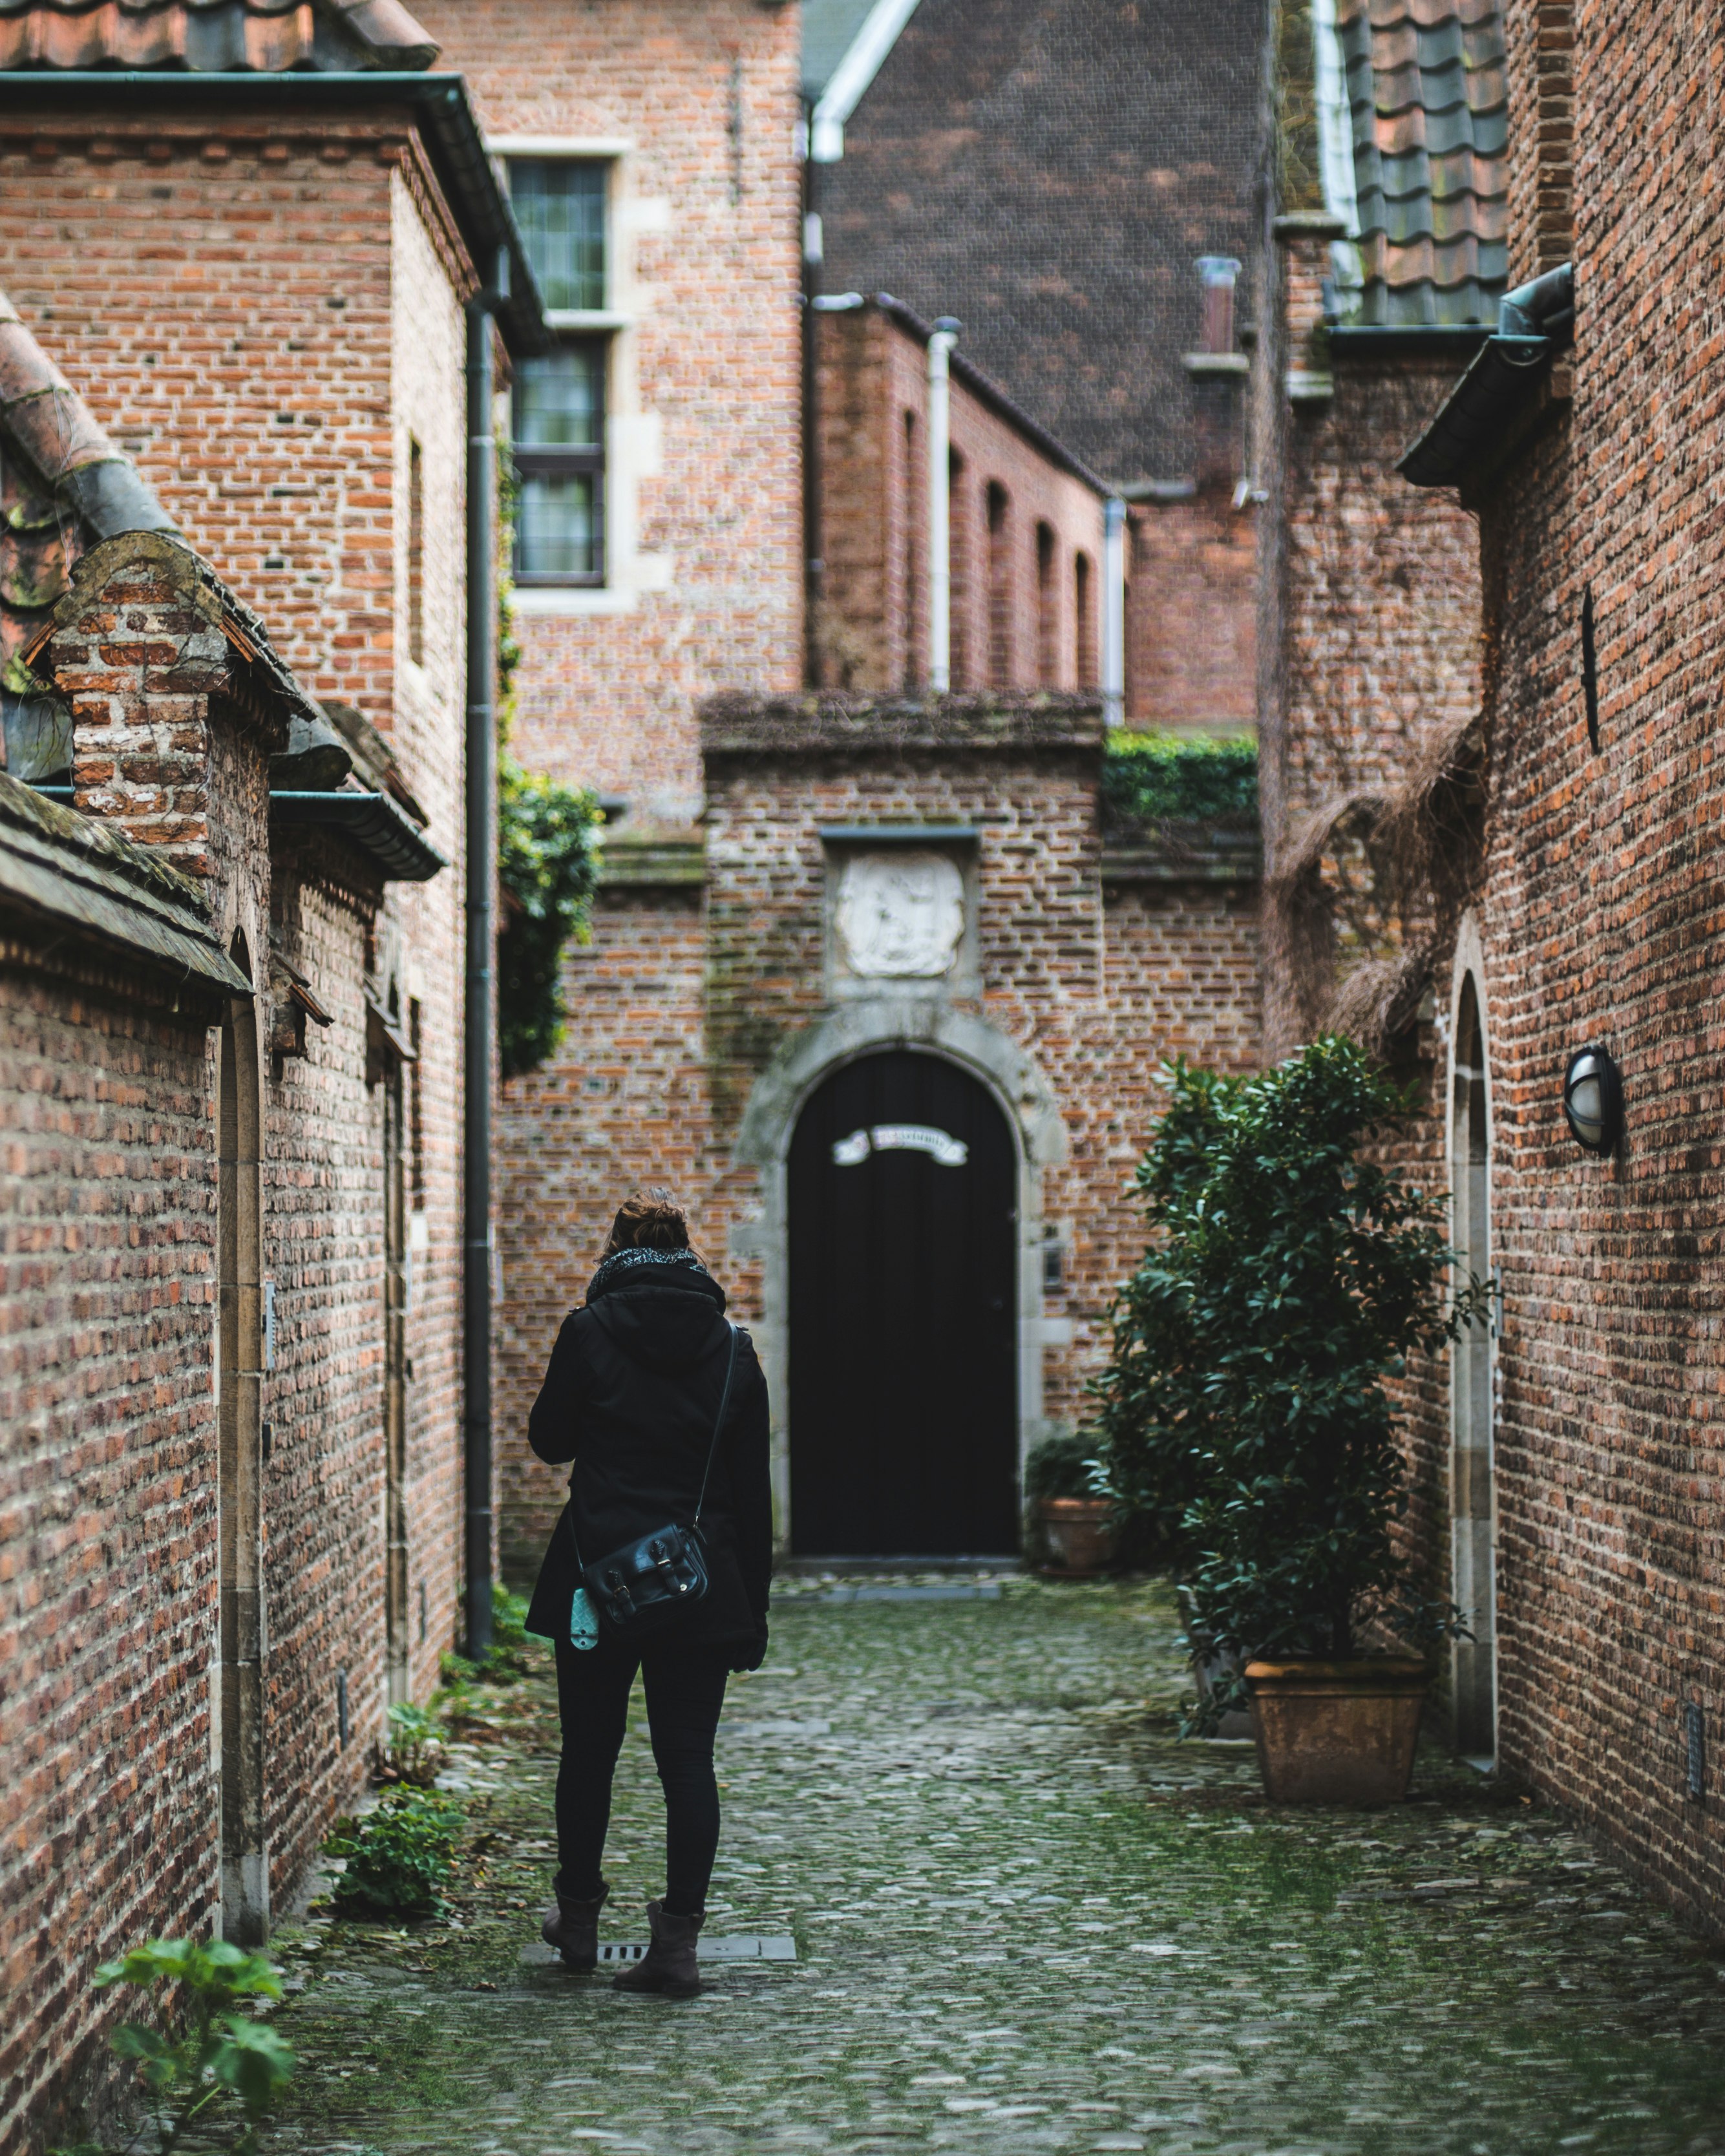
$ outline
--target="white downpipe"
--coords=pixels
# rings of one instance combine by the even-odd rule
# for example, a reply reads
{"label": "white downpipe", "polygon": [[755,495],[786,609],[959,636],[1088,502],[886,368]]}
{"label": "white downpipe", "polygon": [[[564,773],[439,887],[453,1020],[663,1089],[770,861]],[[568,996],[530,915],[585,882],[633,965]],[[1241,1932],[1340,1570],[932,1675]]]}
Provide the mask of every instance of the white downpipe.
{"label": "white downpipe", "polygon": [[956,339],[953,331],[937,328],[930,336],[927,349],[927,396],[929,583],[929,690],[942,695],[950,690],[951,645],[950,474],[949,433],[949,355]]}
{"label": "white downpipe", "polygon": [[1126,503],[1120,497],[1109,497],[1104,503],[1101,686],[1105,724],[1111,729],[1124,725],[1124,701],[1125,687]]}

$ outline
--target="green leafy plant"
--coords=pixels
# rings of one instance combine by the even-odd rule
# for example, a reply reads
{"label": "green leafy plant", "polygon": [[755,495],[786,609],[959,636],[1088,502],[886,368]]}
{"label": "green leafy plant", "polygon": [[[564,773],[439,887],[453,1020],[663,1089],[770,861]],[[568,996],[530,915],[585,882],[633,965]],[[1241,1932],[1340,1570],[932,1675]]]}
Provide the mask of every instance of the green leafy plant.
{"label": "green leafy plant", "polygon": [[1252,739],[1144,733],[1112,736],[1104,757],[1101,787],[1104,803],[1116,817],[1137,822],[1254,822],[1258,812],[1257,750]]}
{"label": "green leafy plant", "polygon": [[280,1974],[268,1959],[220,1940],[204,1944],[189,1941],[149,1941],[97,1969],[93,1981],[98,1989],[124,1983],[157,1994],[156,2023],[123,2022],[110,2041],[116,2055],[135,2062],[156,2134],[156,2156],[168,2156],[195,2128],[201,2141],[222,2123],[217,2106],[229,2110],[237,2102],[244,2119],[225,2145],[237,2153],[254,2149],[259,2125],[295,2067],[293,2050],[269,2025],[244,2010],[254,2001],[281,1998]]}
{"label": "green leafy plant", "polygon": [[434,1784],[446,1759],[437,1717],[429,1709],[404,1701],[389,1707],[388,1743],[378,1748],[373,1778],[382,1784],[408,1784],[428,1789]]}
{"label": "green leafy plant", "polygon": [[1034,1448],[1027,1459],[1024,1476],[1025,1494],[1030,1500],[1091,1497],[1101,1494],[1096,1486],[1096,1440],[1091,1435],[1078,1431],[1050,1437]]}
{"label": "green leafy plant", "polygon": [[1420,1645],[1465,1628],[1465,1613],[1419,1593],[1394,1530],[1406,1507],[1404,1466],[1386,1386],[1415,1348],[1434,1350],[1485,1314],[1478,1286],[1447,1302],[1443,1196],[1408,1184],[1361,1152],[1363,1141],[1408,1112],[1412,1104],[1350,1040],[1327,1036],[1271,1071],[1250,1079],[1220,1079],[1178,1063],[1164,1074],[1170,1107],[1138,1173],[1153,1233],[1150,1250],[1116,1304],[1114,1356],[1097,1385],[1101,1455],[1121,1508],[1183,1563],[1190,1619],[1212,1653],[1348,1656],[1372,1620]]}
{"label": "green leafy plant", "polygon": [[595,797],[527,770],[505,750],[499,766],[499,877],[507,896],[506,927],[498,943],[498,1018],[501,1066],[506,1078],[535,1069],[556,1050],[567,1015],[562,993],[561,957],[566,943],[586,941],[598,866],[596,833],[601,819]]}
{"label": "green leafy plant", "polygon": [[452,1799],[403,1784],[386,1793],[372,1810],[361,1817],[340,1818],[322,1846],[326,1856],[343,1861],[344,1870],[331,1894],[332,1904],[341,1912],[369,1916],[428,1916],[442,1912],[442,1891],[449,1880],[465,1823],[465,1809]]}

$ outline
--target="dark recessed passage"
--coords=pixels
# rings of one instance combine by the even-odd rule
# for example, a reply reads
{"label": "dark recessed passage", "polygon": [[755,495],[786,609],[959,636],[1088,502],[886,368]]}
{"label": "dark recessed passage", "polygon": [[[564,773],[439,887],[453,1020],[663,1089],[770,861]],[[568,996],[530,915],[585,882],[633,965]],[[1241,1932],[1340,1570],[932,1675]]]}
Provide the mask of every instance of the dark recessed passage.
{"label": "dark recessed passage", "polygon": [[1592,752],[1598,755],[1600,746],[1599,726],[1598,683],[1593,600],[1590,588],[1584,593],[1581,621],[1582,675],[1588,734]]}

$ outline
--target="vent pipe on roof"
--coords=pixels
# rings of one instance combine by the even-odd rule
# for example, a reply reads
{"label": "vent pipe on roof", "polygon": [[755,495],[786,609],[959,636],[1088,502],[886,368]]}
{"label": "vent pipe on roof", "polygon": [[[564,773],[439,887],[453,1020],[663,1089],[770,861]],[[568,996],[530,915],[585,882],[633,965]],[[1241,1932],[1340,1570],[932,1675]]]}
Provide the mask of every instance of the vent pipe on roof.
{"label": "vent pipe on roof", "polygon": [[929,582],[929,690],[935,694],[946,694],[950,689],[951,615],[949,357],[962,325],[953,317],[941,317],[935,324],[927,345],[927,392]]}

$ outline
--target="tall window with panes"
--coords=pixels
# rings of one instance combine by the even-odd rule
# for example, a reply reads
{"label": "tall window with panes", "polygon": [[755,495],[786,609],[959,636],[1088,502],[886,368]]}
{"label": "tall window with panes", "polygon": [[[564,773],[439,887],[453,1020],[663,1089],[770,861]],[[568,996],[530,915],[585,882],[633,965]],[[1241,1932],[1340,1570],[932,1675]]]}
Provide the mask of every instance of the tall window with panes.
{"label": "tall window with panes", "polygon": [[[605,444],[609,335],[571,328],[562,332],[555,352],[517,362],[514,397],[514,455],[519,485],[515,577],[521,587],[598,586],[605,580],[604,516]],[[509,162],[511,199],[549,317],[603,314],[608,302],[608,165],[576,159],[524,158]]]}

